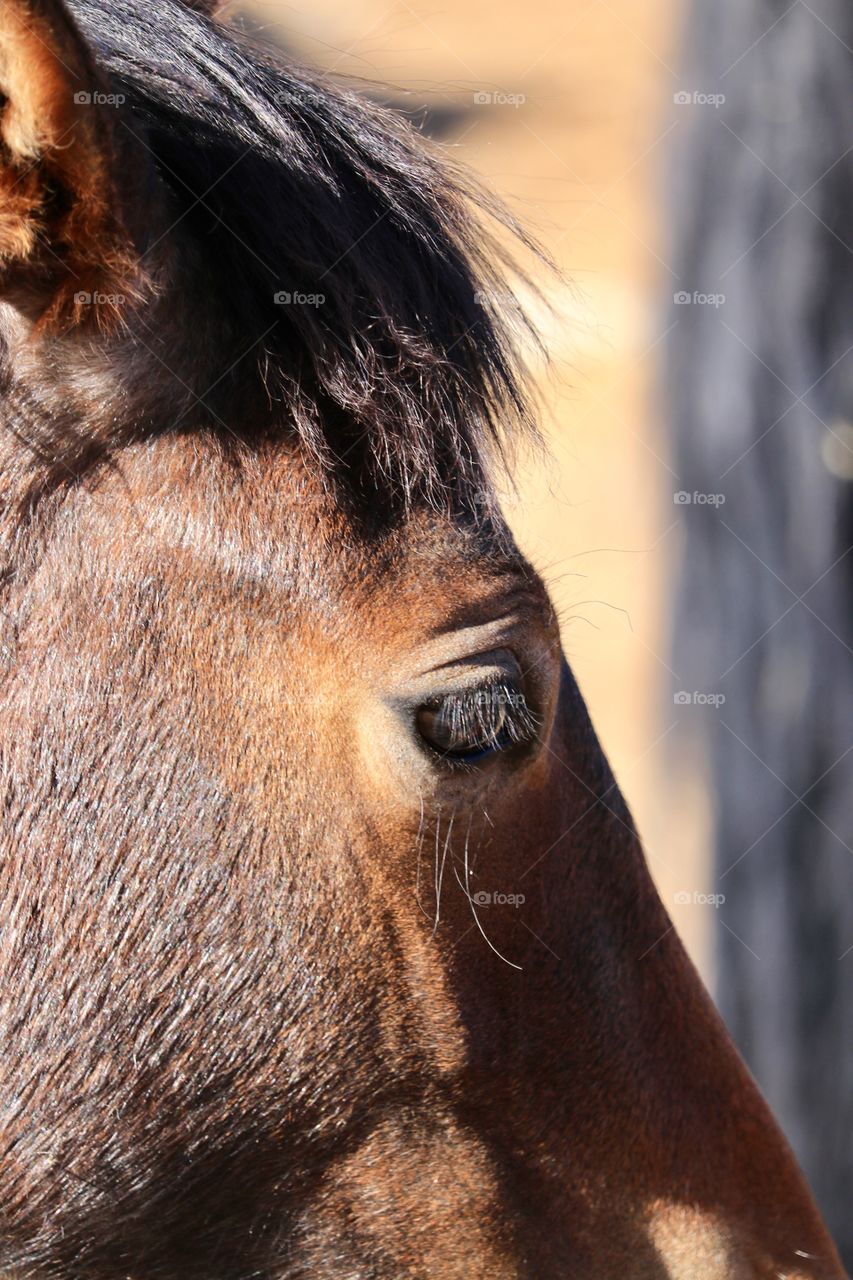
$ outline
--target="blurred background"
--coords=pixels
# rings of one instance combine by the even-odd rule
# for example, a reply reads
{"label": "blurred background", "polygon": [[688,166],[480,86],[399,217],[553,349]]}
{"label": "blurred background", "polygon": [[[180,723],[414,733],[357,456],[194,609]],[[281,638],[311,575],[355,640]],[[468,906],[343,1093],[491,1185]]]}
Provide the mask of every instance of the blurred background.
{"label": "blurred background", "polygon": [[258,32],[330,74],[358,78],[367,91],[395,105],[496,191],[557,261],[569,284],[542,281],[554,309],[538,309],[552,363],[535,365],[551,459],[527,459],[506,507],[522,547],[549,583],[560,613],[565,649],[639,828],[664,902],[806,1168],[849,1263],[853,1253],[853,841],[851,837],[851,528],[849,488],[853,472],[851,227],[853,212],[853,14],[846,0],[530,0],[522,5],[482,0],[254,0],[235,6]]}

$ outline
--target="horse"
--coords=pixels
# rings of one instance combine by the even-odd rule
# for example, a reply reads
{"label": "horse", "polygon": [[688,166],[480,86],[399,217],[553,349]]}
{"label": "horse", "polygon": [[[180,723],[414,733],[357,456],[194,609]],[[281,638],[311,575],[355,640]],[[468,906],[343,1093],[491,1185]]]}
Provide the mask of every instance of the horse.
{"label": "horse", "polygon": [[767,1277],[840,1280],[842,1267],[792,1155],[675,935],[566,660],[545,584],[517,550],[495,500],[496,476],[534,429],[514,310],[504,306],[501,210],[386,108],[297,67],[218,20],[211,5],[164,0],[1,0],[0,236],[2,313],[0,784],[0,1273],[4,1280],[401,1280],[574,1280]]}

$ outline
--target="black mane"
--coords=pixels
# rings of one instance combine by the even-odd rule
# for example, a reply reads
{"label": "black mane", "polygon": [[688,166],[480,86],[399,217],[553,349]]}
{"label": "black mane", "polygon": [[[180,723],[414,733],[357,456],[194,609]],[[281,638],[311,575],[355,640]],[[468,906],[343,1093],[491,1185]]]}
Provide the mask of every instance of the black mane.
{"label": "black mane", "polygon": [[[72,0],[70,7],[117,91],[122,93],[175,201],[182,224],[200,246],[232,325],[252,354],[223,379],[223,386],[254,380],[278,424],[294,431],[333,474],[362,472],[369,490],[392,507],[419,501],[442,505],[483,492],[484,463],[518,426],[531,427],[531,417],[515,348],[520,312],[506,299],[505,254],[485,232],[479,214],[514,229],[510,216],[471,186],[391,111],[251,46],[242,36],[173,0]],[[280,293],[324,296],[321,305],[275,303]]]}

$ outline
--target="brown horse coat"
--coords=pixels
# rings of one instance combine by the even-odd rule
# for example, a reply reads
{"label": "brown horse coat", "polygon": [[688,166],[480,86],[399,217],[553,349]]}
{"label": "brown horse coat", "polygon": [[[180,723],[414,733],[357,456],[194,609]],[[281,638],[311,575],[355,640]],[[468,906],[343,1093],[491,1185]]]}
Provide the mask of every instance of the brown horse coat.
{"label": "brown horse coat", "polygon": [[[146,1280],[328,1277],[332,1280],[606,1280],[839,1279],[841,1267],[786,1145],[727,1037],[656,896],[633,828],[564,660],[548,596],[496,515],[485,467],[494,420],[525,409],[499,319],[474,298],[482,261],[457,186],[390,117],[326,86],[296,87],[204,17],[164,1],[153,16],[132,0],[83,0],[74,8],[91,41],[114,24],[94,52],[59,0],[1,0],[0,243],[4,264],[0,535],[0,1268],[5,1279]],[[293,273],[276,291],[327,295],[316,316],[284,314],[271,286],[255,313],[254,243],[272,217]],[[221,105],[183,101],[185,165],[175,169],[169,57],[182,78],[221,75]],[[240,222],[261,178],[282,203]],[[304,97],[275,115],[266,85]],[[243,254],[243,288],[225,276],[228,252]]]}

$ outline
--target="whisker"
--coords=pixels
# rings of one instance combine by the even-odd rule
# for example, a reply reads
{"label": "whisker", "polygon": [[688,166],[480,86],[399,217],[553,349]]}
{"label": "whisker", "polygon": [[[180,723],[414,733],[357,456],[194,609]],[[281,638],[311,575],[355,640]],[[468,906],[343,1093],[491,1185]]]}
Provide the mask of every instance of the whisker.
{"label": "whisker", "polygon": [[475,923],[481,935],[495,955],[510,967],[523,972],[523,967],[510,960],[499,951],[491,941],[485,931],[480,920],[473,900],[470,893],[469,844],[470,826],[464,844],[464,864],[465,884],[463,885],[454,865],[454,874],[470,905]]}
{"label": "whisker", "polygon": [[437,863],[436,894],[436,907],[434,927],[434,933],[438,926],[440,917],[440,905],[441,893],[447,856],[455,818],[455,811],[451,814],[441,860],[440,870]]}
{"label": "whisker", "polygon": [[420,884],[421,876],[421,866],[425,833],[425,810],[422,794],[419,798],[420,815],[418,829],[416,837],[416,879],[415,894],[417,905],[427,920],[431,919],[430,914],[422,904]]}

